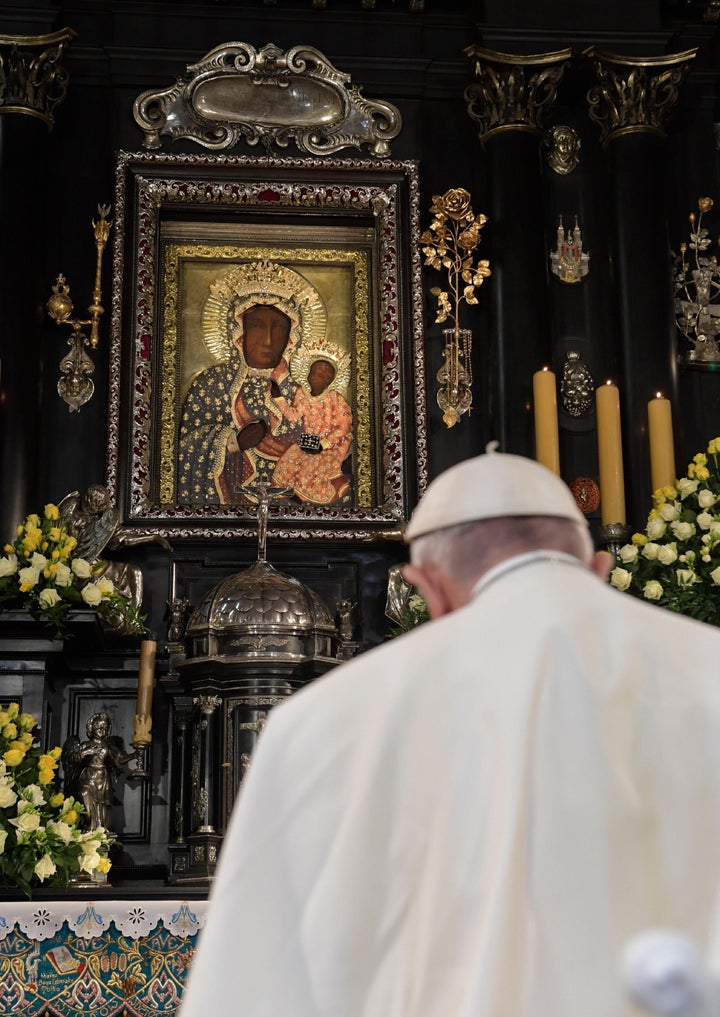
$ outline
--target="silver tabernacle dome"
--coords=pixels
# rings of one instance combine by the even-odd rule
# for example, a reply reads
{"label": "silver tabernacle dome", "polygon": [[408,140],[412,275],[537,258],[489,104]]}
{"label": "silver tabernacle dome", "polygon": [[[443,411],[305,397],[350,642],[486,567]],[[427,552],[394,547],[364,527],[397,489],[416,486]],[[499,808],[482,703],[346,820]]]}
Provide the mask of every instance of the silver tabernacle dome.
{"label": "silver tabernacle dome", "polygon": [[277,570],[265,561],[259,560],[247,569],[224,579],[206,596],[190,618],[186,631],[189,657],[193,659],[215,657],[236,660],[268,659],[294,661],[323,658],[334,662],[333,639],[337,639],[336,627],[327,607],[315,592],[298,580]]}

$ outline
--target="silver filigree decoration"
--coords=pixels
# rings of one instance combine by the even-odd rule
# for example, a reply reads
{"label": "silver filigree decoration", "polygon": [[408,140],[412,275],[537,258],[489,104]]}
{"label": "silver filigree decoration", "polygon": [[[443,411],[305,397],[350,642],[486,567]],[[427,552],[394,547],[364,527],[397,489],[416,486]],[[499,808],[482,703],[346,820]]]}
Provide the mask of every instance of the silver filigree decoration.
{"label": "silver filigree decoration", "polygon": [[577,351],[568,351],[563,368],[560,387],[563,408],[570,416],[579,417],[588,412],[592,405],[595,384],[588,368]]}
{"label": "silver filigree decoration", "polygon": [[187,66],[187,74],[166,89],[145,91],[134,101],[134,117],[144,134],[144,147],[157,150],[162,134],[174,141],[187,138],[211,150],[230,150],[243,139],[251,146],[261,144],[269,151],[273,145],[284,149],[292,139],[301,152],[316,155],[333,154],[343,149],[368,147],[371,155],[382,159],[390,154],[390,141],[399,134],[403,122],[397,108],[388,102],[363,98],[359,88],[350,84],[350,76],[337,70],[318,49],[298,45],[285,52],[271,43],[258,50],[246,43],[230,43],[215,47],[200,62]]}

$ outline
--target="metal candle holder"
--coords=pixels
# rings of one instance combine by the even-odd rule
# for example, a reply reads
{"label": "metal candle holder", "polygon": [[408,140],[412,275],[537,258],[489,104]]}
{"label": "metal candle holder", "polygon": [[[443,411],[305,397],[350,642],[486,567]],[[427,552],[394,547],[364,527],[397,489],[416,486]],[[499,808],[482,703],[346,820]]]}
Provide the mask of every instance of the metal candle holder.
{"label": "metal candle holder", "polygon": [[[108,206],[98,206],[99,219],[92,222],[96,248],[96,265],[95,282],[91,304],[88,308],[89,319],[75,319],[70,317],[73,311],[73,305],[65,278],[61,273],[58,277],[46,306],[48,314],[58,325],[69,324],[73,330],[67,342],[71,350],[60,361],[60,378],[57,385],[58,394],[69,406],[71,412],[76,411],[91,398],[94,391],[94,384],[91,377],[95,369],[94,363],[85,351],[86,346],[97,347],[99,339],[99,321],[104,311],[101,302],[101,270],[103,254],[113,222],[106,218],[112,208]],[[90,338],[83,332],[83,327],[90,325]]]}

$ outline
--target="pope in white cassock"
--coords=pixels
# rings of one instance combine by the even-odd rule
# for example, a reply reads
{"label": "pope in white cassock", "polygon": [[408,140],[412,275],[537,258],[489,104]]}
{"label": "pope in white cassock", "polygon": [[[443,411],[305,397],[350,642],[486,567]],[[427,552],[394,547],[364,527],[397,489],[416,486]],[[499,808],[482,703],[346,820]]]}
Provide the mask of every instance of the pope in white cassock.
{"label": "pope in white cassock", "polygon": [[706,952],[720,880],[720,632],[612,589],[603,580],[608,567],[593,552],[585,520],[564,483],[533,460],[491,452],[453,467],[433,481],[407,527],[412,562],[405,574],[425,594],[433,621],[351,661],[275,708],[260,741],[224,843],[209,914],[191,970],[181,1017],[621,1017],[642,1012],[629,1000],[619,973],[625,943],[648,927],[677,928]]}

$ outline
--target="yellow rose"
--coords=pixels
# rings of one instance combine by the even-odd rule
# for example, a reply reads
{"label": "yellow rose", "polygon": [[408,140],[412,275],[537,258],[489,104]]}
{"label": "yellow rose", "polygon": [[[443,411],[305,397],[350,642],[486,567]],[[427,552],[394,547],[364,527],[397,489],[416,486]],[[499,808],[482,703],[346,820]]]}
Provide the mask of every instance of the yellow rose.
{"label": "yellow rose", "polygon": [[0,710],[0,731],[8,723],[9,719],[6,712]]}
{"label": "yellow rose", "polygon": [[59,519],[59,510],[58,506],[52,503],[45,504],[44,512],[45,518],[52,521]]}
{"label": "yellow rose", "polygon": [[674,486],[667,485],[662,488],[663,493],[667,499],[671,500],[675,500],[677,496],[677,492]]}
{"label": "yellow rose", "polygon": [[32,731],[36,724],[34,717],[31,714],[23,712],[18,717],[17,722],[21,730],[27,732]]}
{"label": "yellow rose", "polygon": [[708,454],[716,455],[720,450],[720,438],[715,438],[710,441],[708,447]]}
{"label": "yellow rose", "polygon": [[648,542],[648,538],[644,534],[638,533],[634,533],[631,539],[632,543],[637,546],[643,546]]}
{"label": "yellow rose", "polygon": [[49,804],[54,808],[58,808],[63,804],[64,800],[64,794],[61,792],[59,792],[50,797]]}
{"label": "yellow rose", "polygon": [[2,734],[5,739],[9,741],[13,741],[16,737],[17,739],[18,731],[17,727],[14,723],[10,722],[4,726],[2,730]]}
{"label": "yellow rose", "polygon": [[4,550],[6,554],[12,554],[15,550],[14,546],[11,544],[7,544],[4,546]]}
{"label": "yellow rose", "polygon": [[16,533],[17,537],[21,537],[23,535],[24,531],[24,527],[22,524],[18,525]]}
{"label": "yellow rose", "polygon": [[108,873],[112,865],[109,858],[103,856],[98,863],[97,867],[97,871],[101,873]]}
{"label": "yellow rose", "polygon": [[698,465],[695,474],[698,480],[703,481],[707,481],[710,475],[709,471],[706,466],[702,465]]}
{"label": "yellow rose", "polygon": [[51,527],[48,535],[50,540],[57,544],[60,540],[62,530],[58,527]]}
{"label": "yellow rose", "polygon": [[27,528],[39,528],[41,524],[39,516],[34,513],[28,516],[25,522]]}
{"label": "yellow rose", "polygon": [[7,747],[9,749],[17,750],[25,753],[27,752],[27,748],[26,744],[22,741],[18,740],[14,740],[9,743]]}
{"label": "yellow rose", "polygon": [[44,769],[40,768],[38,772],[38,781],[40,785],[47,785],[51,783],[54,779],[54,771],[49,769]]}
{"label": "yellow rose", "polygon": [[73,825],[78,822],[79,816],[76,810],[72,809],[63,815],[64,821],[70,825]]}
{"label": "yellow rose", "polygon": [[57,746],[52,748],[49,752],[49,754],[54,760],[58,761],[60,758],[62,753],[62,749]]}
{"label": "yellow rose", "polygon": [[17,750],[7,750],[2,757],[7,766],[14,767],[20,764],[24,760],[25,753]]}
{"label": "yellow rose", "polygon": [[32,747],[33,741],[33,736],[31,732],[24,732],[19,735],[19,741],[28,748]]}
{"label": "yellow rose", "polygon": [[53,757],[49,754],[42,754],[38,761],[38,766],[43,769],[49,769],[53,770],[57,768],[57,763]]}
{"label": "yellow rose", "polygon": [[693,458],[693,462],[699,465],[703,466],[707,464],[707,459],[705,453],[697,453]]}
{"label": "yellow rose", "polygon": [[8,706],[6,712],[9,719],[12,720],[19,716],[20,710],[18,702],[11,702]]}

